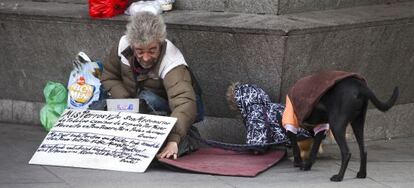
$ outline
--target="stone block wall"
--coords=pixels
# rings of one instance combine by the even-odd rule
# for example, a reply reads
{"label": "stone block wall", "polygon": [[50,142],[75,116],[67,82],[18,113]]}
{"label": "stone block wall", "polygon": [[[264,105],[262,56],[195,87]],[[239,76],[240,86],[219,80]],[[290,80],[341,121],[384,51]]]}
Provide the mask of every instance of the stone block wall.
{"label": "stone block wall", "polygon": [[[395,86],[400,86],[400,97],[394,111],[384,114],[371,109],[367,121],[368,138],[380,138],[412,135],[413,130],[410,126],[413,122],[412,108],[414,92],[413,78],[414,66],[414,1],[390,5],[381,5],[344,9],[283,15],[282,16],[249,14],[188,11],[179,10],[164,14],[168,29],[168,38],[179,47],[198,79],[204,92],[204,98],[208,120],[202,123],[204,133],[213,137],[239,140],[241,121],[235,112],[230,111],[225,100],[225,92],[228,85],[235,81],[258,84],[268,93],[274,102],[283,102],[287,90],[298,78],[323,69],[337,69],[358,72],[367,78],[368,84],[381,100],[387,100]],[[92,58],[103,60],[112,45],[123,35],[127,18],[120,16],[109,19],[89,19],[86,5],[78,4],[46,3],[26,2],[14,9],[13,2],[0,5],[0,97],[0,109],[1,121],[29,123],[39,123],[36,114],[44,102],[43,89],[48,80],[66,83],[72,67],[72,61],[79,51],[83,51]],[[227,132],[222,134],[216,134],[218,129]]]}

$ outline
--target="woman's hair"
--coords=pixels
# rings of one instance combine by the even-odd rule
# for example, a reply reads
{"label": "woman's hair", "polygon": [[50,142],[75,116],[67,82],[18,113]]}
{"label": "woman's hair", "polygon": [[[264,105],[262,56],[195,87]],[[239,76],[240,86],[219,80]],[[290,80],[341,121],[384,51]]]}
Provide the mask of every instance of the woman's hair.
{"label": "woman's hair", "polygon": [[131,46],[132,45],[147,45],[153,42],[163,42],[166,38],[166,25],[163,19],[160,15],[155,15],[149,12],[140,12],[130,17],[130,20],[126,27],[126,36]]}
{"label": "woman's hair", "polygon": [[239,83],[240,82],[235,82],[231,84],[230,84],[227,89],[226,94],[226,99],[230,109],[233,110],[238,110],[238,109],[235,99],[235,88]]}

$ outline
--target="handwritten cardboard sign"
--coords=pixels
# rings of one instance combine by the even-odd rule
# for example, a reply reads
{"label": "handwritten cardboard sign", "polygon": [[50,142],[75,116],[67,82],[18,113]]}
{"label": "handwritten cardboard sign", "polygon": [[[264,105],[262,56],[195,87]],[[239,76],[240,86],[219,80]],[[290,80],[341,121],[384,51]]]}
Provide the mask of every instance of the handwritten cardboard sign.
{"label": "handwritten cardboard sign", "polygon": [[65,110],[55,125],[47,135],[28,164],[50,165],[101,169],[135,172],[144,172],[164,142],[176,121],[176,118],[123,112],[76,110]]}

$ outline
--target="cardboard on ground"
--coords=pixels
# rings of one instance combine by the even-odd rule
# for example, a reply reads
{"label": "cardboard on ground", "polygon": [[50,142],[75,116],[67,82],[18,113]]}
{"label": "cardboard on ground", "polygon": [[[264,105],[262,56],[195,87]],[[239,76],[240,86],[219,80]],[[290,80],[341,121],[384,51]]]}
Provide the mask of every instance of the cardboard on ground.
{"label": "cardboard on ground", "polygon": [[176,122],[176,118],[160,116],[140,114],[128,112],[95,111],[91,110],[77,110],[71,109],[65,111],[58,120],[55,125],[47,135],[29,162],[31,164],[62,166],[100,169],[135,172],[144,172],[150,164]]}

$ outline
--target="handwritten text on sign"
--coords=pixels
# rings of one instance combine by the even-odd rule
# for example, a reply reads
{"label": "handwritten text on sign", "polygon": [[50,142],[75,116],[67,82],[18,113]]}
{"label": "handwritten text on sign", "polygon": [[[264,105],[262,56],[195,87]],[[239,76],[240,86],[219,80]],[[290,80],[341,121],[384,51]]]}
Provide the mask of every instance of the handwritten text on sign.
{"label": "handwritten text on sign", "polygon": [[162,145],[176,121],[176,118],[140,114],[125,112],[95,111],[75,110],[66,110],[61,116],[39,147],[29,163],[34,164],[78,167],[102,169],[138,172],[144,172]]}

